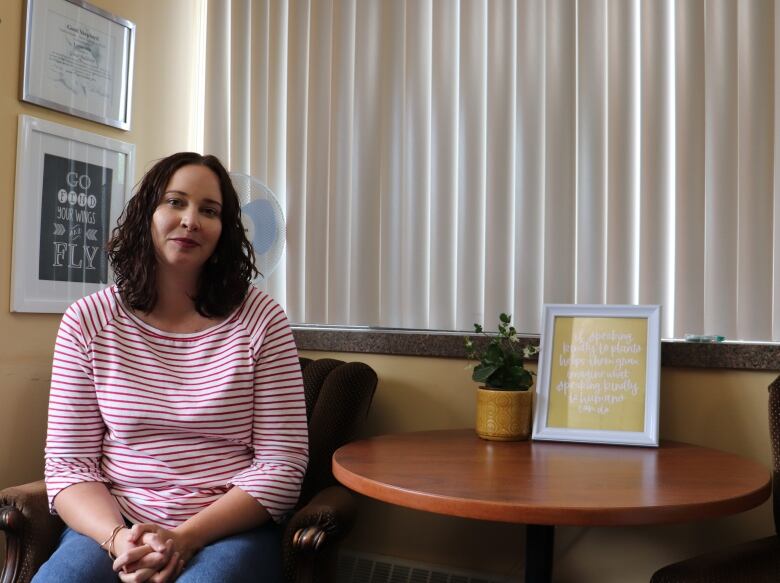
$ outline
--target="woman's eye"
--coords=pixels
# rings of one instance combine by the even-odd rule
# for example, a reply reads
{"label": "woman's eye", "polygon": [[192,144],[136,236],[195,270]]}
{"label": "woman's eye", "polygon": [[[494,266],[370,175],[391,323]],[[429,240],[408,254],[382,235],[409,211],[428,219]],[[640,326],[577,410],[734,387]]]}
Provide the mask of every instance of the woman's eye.
{"label": "woman's eye", "polygon": [[183,205],[182,201],[178,199],[172,198],[173,199],[168,199],[167,203],[171,206],[173,207],[177,207],[177,208]]}
{"label": "woman's eye", "polygon": [[207,208],[203,211],[207,216],[211,217],[215,217],[219,216],[219,212],[216,209],[212,208]]}

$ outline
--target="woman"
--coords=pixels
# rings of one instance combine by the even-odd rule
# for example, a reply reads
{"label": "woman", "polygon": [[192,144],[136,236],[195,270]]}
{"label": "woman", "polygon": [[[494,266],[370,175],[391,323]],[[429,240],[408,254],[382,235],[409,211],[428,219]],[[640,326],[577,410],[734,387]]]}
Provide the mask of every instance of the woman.
{"label": "woman", "polygon": [[117,285],[78,300],[64,314],[55,346],[49,412],[45,474],[51,507],[68,525],[56,551],[35,577],[34,583],[133,581],[234,582],[280,580],[280,536],[276,526],[295,505],[308,459],[307,430],[300,366],[290,327],[282,310],[272,299],[249,284],[256,273],[251,247],[241,222],[238,198],[226,170],[215,157],[183,152],[161,160],[145,175],[123,214],[108,246]]}

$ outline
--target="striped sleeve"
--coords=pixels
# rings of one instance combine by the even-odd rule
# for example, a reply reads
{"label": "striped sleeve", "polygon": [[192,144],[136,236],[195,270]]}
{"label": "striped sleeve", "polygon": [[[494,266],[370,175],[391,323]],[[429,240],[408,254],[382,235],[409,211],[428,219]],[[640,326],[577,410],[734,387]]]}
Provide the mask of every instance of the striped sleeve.
{"label": "striped sleeve", "polygon": [[85,331],[95,324],[90,319],[88,306],[83,310],[76,303],[67,310],[62,319],[55,344],[48,414],[48,425],[45,455],[45,478],[51,513],[56,513],[53,506],[54,498],[64,489],[79,482],[108,482],[100,470],[100,462],[105,426],[99,411],[92,375],[92,366],[85,342]]}
{"label": "striped sleeve", "polygon": [[297,351],[289,324],[283,311],[270,297],[263,295],[252,306],[254,327],[260,331],[253,334],[259,345],[255,349],[253,440],[253,459],[251,465],[233,478],[230,483],[249,493],[264,506],[275,522],[281,522],[297,502],[308,461],[308,431],[301,371]]}

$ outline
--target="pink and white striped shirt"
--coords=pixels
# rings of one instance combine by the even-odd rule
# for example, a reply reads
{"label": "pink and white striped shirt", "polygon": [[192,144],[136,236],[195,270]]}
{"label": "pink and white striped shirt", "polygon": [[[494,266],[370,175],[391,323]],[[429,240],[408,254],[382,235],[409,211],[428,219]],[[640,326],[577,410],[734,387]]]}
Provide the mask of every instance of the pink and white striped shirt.
{"label": "pink and white striped shirt", "polygon": [[244,301],[225,321],[198,333],[178,334],[159,331],[131,314],[121,301],[115,285],[76,301],[64,314],[57,337],[53,361],[46,453],[45,474],[50,505],[61,490],[78,482],[104,482],[118,501],[123,514],[133,522],[152,522],[171,529],[212,503],[235,485],[255,497],[278,523],[296,503],[308,460],[308,433],[301,373],[296,347],[285,313],[271,297],[251,286]]}

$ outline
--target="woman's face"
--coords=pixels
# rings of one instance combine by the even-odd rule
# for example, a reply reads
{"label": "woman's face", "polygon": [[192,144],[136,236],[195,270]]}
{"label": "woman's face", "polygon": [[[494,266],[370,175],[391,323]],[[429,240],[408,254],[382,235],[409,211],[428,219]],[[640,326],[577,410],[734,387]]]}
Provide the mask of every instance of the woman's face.
{"label": "woman's face", "polygon": [[210,168],[200,165],[187,165],[178,169],[172,176],[165,190],[152,217],[151,229],[153,242],[158,262],[162,267],[199,271],[214,252],[222,231],[222,197],[218,177]]}

